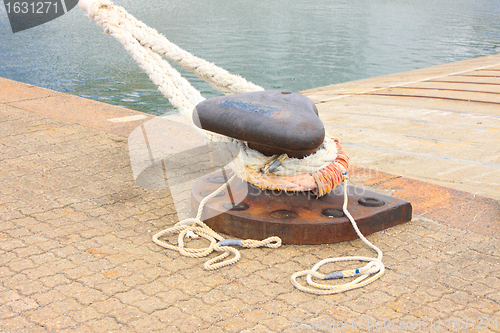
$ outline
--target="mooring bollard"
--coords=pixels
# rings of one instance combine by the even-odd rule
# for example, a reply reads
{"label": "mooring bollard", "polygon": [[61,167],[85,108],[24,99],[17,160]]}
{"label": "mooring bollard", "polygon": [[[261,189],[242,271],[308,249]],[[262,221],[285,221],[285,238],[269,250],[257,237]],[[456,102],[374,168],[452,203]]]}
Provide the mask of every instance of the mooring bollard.
{"label": "mooring bollard", "polygon": [[197,105],[193,117],[196,125],[200,128],[240,140],[246,141],[249,147],[269,156],[277,154],[286,154],[290,157],[302,158],[312,153],[323,143],[325,135],[324,125],[319,118],[317,108],[309,98],[301,94],[279,91],[260,91],[213,98],[204,101]]}
{"label": "mooring bollard", "polygon": [[[243,239],[262,239],[272,236],[279,236],[285,244],[318,244],[339,242],[358,238],[349,220],[342,212],[343,196],[342,174],[336,188],[324,195],[307,191],[285,191],[263,186],[257,186],[247,179],[238,179],[233,182],[231,190],[206,202],[204,212],[209,218],[204,219],[205,223],[215,230]],[[277,91],[260,91],[212,98],[201,102],[193,112],[194,123],[202,129],[245,141],[249,148],[256,150],[269,159],[264,167],[255,167],[258,163],[248,163],[243,167],[252,169],[253,174],[268,176],[270,181],[274,180],[273,172],[281,171],[281,164],[285,158],[304,161],[318,150],[325,140],[325,129],[319,117],[317,108],[309,98],[300,94]],[[356,221],[362,233],[366,235],[411,220],[411,206],[409,202],[351,186],[346,189],[349,197],[349,210]],[[192,188],[192,210],[197,210],[201,200],[220,186],[220,182],[213,181],[224,178],[221,172],[216,172],[199,179]],[[231,196],[238,195],[240,191],[248,194],[240,204],[232,204]],[[296,176],[290,176],[290,182],[294,180]]]}

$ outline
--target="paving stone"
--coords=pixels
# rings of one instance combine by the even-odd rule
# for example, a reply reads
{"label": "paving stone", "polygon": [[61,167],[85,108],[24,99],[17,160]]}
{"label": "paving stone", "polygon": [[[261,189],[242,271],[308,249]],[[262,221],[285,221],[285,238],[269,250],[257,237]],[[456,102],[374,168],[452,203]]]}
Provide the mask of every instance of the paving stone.
{"label": "paving stone", "polygon": [[274,315],[270,318],[268,319],[264,319],[259,323],[261,324],[268,328],[273,329],[276,327],[286,328],[291,327],[291,323],[289,319],[283,316],[278,315]]}
{"label": "paving stone", "polygon": [[471,284],[464,286],[463,289],[466,292],[471,295],[475,295],[479,297],[483,297],[489,294],[490,294],[494,293],[496,289],[491,288],[481,283],[471,283]]}
{"label": "paving stone", "polygon": [[13,239],[9,239],[9,240],[0,242],[0,249],[6,251],[10,251],[19,248],[25,247],[26,245],[24,241]]}
{"label": "paving stone", "polygon": [[88,321],[95,320],[97,320],[103,317],[103,314],[97,311],[94,307],[90,306],[88,306],[77,310],[69,311],[65,314],[68,316],[72,318],[75,322],[80,323],[84,323]]}
{"label": "paving stone", "polygon": [[157,317],[153,316],[149,316],[131,322],[127,325],[135,329],[136,331],[141,332],[151,332],[156,330],[160,330],[160,331],[164,329],[164,325],[163,324]]}
{"label": "paving stone", "polygon": [[126,305],[124,304],[119,300],[115,298],[109,298],[105,300],[93,303],[92,306],[94,308],[98,311],[103,314],[108,314],[106,313],[114,311],[118,311],[121,309],[125,308]]}
{"label": "paving stone", "polygon": [[9,302],[15,301],[21,299],[22,296],[16,291],[14,290],[6,290],[8,291],[0,292],[0,304],[5,304]]}
{"label": "paving stone", "polygon": [[[1,251],[3,252],[1,257],[0,258],[0,263],[2,266],[6,266],[9,262],[18,258],[18,255],[12,252]],[[4,268],[8,270],[8,268],[6,267],[2,267]]]}
{"label": "paving stone", "polygon": [[6,230],[6,232],[10,237],[15,238],[20,238],[20,239],[24,236],[30,235],[32,232],[31,230],[25,227],[21,227],[21,228]]}
{"label": "paving stone", "polygon": [[158,310],[165,309],[169,307],[170,305],[162,300],[161,298],[155,297],[149,297],[149,298],[142,300],[134,302],[133,301],[133,305],[140,309],[142,311],[146,313],[150,314]]}
{"label": "paving stone", "polygon": [[296,290],[295,290],[290,293],[282,294],[277,297],[277,299],[281,300],[288,304],[292,306],[296,306],[300,305],[300,304],[314,299],[314,297],[308,294],[302,293]]}
{"label": "paving stone", "polygon": [[94,272],[99,272],[103,271],[108,270],[114,267],[108,260],[104,259],[99,259],[97,260],[83,264],[85,265],[85,267]]}
{"label": "paving stone", "polygon": [[403,311],[406,313],[415,313],[415,308],[408,309],[407,307],[401,307],[398,303],[396,307],[394,303],[390,303],[390,304],[382,306],[376,309],[370,311],[370,315],[371,315],[379,321],[382,321],[386,320],[390,321],[399,319],[402,316],[401,311]]}
{"label": "paving stone", "polygon": [[129,291],[117,294],[113,297],[115,297],[125,304],[131,304],[137,301],[141,301],[146,300],[149,296],[145,294],[138,290],[133,289]]}
{"label": "paving stone", "polygon": [[118,293],[126,292],[126,291],[130,290],[130,287],[119,281],[116,281],[112,280],[114,281],[110,281],[94,286],[93,288],[99,291],[108,296],[114,295]]}
{"label": "paving stone", "polygon": [[262,322],[264,320],[268,319],[272,319],[275,315],[271,314],[260,308],[256,308],[248,311],[242,311],[242,313],[238,316],[240,316],[246,321],[250,323],[254,323],[254,324]]}
{"label": "paving stone", "polygon": [[488,295],[487,294],[488,299],[492,300],[500,304],[500,292],[494,292],[496,293],[492,293]]}
{"label": "paving stone", "polygon": [[66,298],[62,300],[52,303],[50,307],[54,312],[61,314],[65,314],[70,311],[80,310],[81,309],[85,307],[76,300],[72,298]]}
{"label": "paving stone", "polygon": [[207,328],[207,333],[213,331],[216,326],[218,330],[219,330],[223,332],[240,332],[245,329],[247,329],[253,326],[255,324],[246,322],[245,320],[240,317],[233,317],[225,320],[219,321],[215,326],[208,329]]}
{"label": "paving stone", "polygon": [[302,321],[306,319],[311,317],[311,313],[310,313],[303,309],[299,307],[294,307],[289,310],[281,314],[281,316],[288,318],[290,322],[297,321]]}
{"label": "paving stone", "polygon": [[115,318],[117,322],[126,324],[134,320],[136,320],[142,318],[146,316],[146,314],[136,307],[134,306],[126,305],[122,308],[113,310],[106,311],[106,314]]}
{"label": "paving stone", "polygon": [[480,281],[481,283],[486,285],[491,288],[493,288],[497,290],[500,288],[500,278],[499,278],[495,276],[490,276],[486,278],[485,278]]}
{"label": "paving stone", "polygon": [[87,305],[91,304],[95,302],[103,300],[107,298],[103,293],[95,289],[87,287],[80,283],[74,282],[69,284],[61,285],[55,288],[55,290],[59,291],[63,294],[69,297],[75,298],[79,303]]}
{"label": "paving stone", "polygon": [[135,330],[127,327],[123,324],[118,322],[114,318],[110,317],[105,317],[100,319],[89,321],[84,324],[90,328],[92,332],[129,332],[135,332]]}
{"label": "paving stone", "polygon": [[35,327],[36,325],[27,320],[24,316],[15,316],[17,317],[6,319],[0,321],[0,327],[2,332],[17,332],[31,328]]}
{"label": "paving stone", "polygon": [[244,309],[248,307],[248,305],[237,299],[231,299],[233,300],[224,301],[216,304],[214,308],[214,313],[218,314],[220,317],[224,318],[236,316],[240,314],[243,310]]}
{"label": "paving stone", "polygon": [[39,304],[43,307],[44,306],[52,303],[55,302],[64,300],[67,297],[60,292],[56,290],[53,289],[45,292],[43,291],[32,295],[32,298]]}
{"label": "paving stone", "polygon": [[6,303],[7,306],[15,312],[17,313],[21,313],[38,308],[39,304],[35,301],[32,299],[28,297],[23,297],[20,299],[16,300]]}
{"label": "paving stone", "polygon": [[165,324],[169,327],[173,327],[182,332],[197,332],[207,328],[211,327],[211,324],[201,318],[194,316],[190,314],[184,313],[177,307],[170,307],[170,308],[156,312],[156,316],[161,322]]}
{"label": "paving stone", "polygon": [[[68,329],[69,331],[77,333],[92,333],[94,332],[90,327],[85,325],[86,324],[79,324],[75,326]],[[46,332],[45,330],[44,332]]]}
{"label": "paving stone", "polygon": [[39,255],[43,253],[42,250],[35,246],[29,246],[25,247],[19,248],[13,251],[13,253],[17,254],[17,256],[24,258],[30,258],[31,260],[35,260],[34,259],[30,257],[33,256]]}
{"label": "paving stone", "polygon": [[209,304],[215,304],[221,302],[230,300],[234,298],[234,296],[229,296],[224,293],[219,289],[215,288],[204,294],[201,297],[204,303]]}
{"label": "paving stone", "polygon": [[181,301],[176,304],[176,308],[177,307],[182,310],[183,313],[191,315],[195,317],[198,317],[204,321],[208,323],[212,323],[220,319],[215,317],[213,311],[206,311],[207,308],[211,308],[200,300],[196,298],[192,298],[185,301]]}
{"label": "paving stone", "polygon": [[452,299],[448,296],[450,295],[444,295],[442,298],[437,301],[428,303],[429,306],[434,308],[439,311],[444,312],[449,309],[453,312],[460,310],[462,310],[465,308],[465,304],[458,304],[452,301]]}
{"label": "paving stone", "polygon": [[354,311],[362,313],[370,313],[371,311],[376,309],[380,307],[380,303],[376,302],[376,300],[368,297],[361,297],[351,300],[348,305],[347,303],[346,305],[348,308]]}
{"label": "paving stone", "polygon": [[81,266],[79,265],[75,267],[67,270],[65,270],[65,274],[69,279],[76,280],[85,281],[85,277],[95,276],[95,271],[91,270],[86,266]]}
{"label": "paving stone", "polygon": [[152,281],[156,280],[157,279],[161,276],[164,276],[165,274],[165,270],[159,267],[151,267],[151,264],[147,264],[148,268],[142,269],[140,272],[144,277]]}
{"label": "paving stone", "polygon": [[3,319],[12,318],[19,315],[16,311],[14,311],[8,306],[4,304],[0,305],[0,319]]}
{"label": "paving stone", "polygon": [[262,291],[252,290],[245,288],[247,290],[244,290],[240,293],[234,297],[239,299],[244,303],[248,305],[252,305],[254,306],[258,304],[263,303],[267,299],[267,295]]}
{"label": "paving stone", "polygon": [[33,322],[41,324],[50,322],[51,321],[61,315],[61,314],[54,311],[53,308],[52,304],[48,305],[50,306],[44,306],[37,309],[31,311],[27,311],[25,314],[28,319]]}
{"label": "paving stone", "polygon": [[52,288],[59,285],[67,284],[71,281],[67,278],[66,274],[67,270],[64,274],[61,273],[38,279],[38,281],[42,283],[45,287],[50,288]]}
{"label": "paving stone", "polygon": [[186,294],[179,290],[175,289],[170,289],[170,290],[160,293],[157,294],[157,297],[161,298],[162,300],[168,304],[176,304],[178,301],[187,300],[190,298],[190,295]]}
{"label": "paving stone", "polygon": [[312,314],[319,314],[326,311],[329,307],[329,306],[324,300],[320,299],[313,299],[313,300],[301,303],[299,307],[304,310]]}
{"label": "paving stone", "polygon": [[77,325],[77,322],[75,321],[70,317],[66,315],[61,315],[57,317],[52,319],[47,323],[43,325],[46,326],[49,331],[60,331],[65,329],[69,329]]}
{"label": "paving stone", "polygon": [[258,324],[253,327],[249,329],[246,329],[240,332],[244,333],[255,332],[261,332],[263,333],[274,332],[265,326],[261,324]]}

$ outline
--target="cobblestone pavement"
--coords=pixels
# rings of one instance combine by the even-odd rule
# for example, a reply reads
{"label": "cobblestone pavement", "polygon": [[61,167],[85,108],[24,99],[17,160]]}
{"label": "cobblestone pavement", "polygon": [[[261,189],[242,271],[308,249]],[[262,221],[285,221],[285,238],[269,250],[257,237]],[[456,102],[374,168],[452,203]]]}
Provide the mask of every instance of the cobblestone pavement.
{"label": "cobblestone pavement", "polygon": [[152,233],[174,224],[175,214],[168,190],[146,190],[135,186],[130,167],[126,138],[102,132],[7,106],[0,105],[0,332],[55,332],[67,330],[73,332],[249,332],[368,331],[378,327],[378,331],[434,331],[500,332],[500,260],[498,235],[481,235],[415,216],[413,221],[367,237],[383,250],[387,272],[381,279],[364,288],[333,296],[316,296],[299,292],[288,282],[292,273],[310,267],[320,260],[332,256],[374,254],[360,241],[318,246],[284,246],[278,249],[242,249],[242,260],[235,265],[211,272],[203,270],[203,259],[186,258],[157,246],[151,240]]}

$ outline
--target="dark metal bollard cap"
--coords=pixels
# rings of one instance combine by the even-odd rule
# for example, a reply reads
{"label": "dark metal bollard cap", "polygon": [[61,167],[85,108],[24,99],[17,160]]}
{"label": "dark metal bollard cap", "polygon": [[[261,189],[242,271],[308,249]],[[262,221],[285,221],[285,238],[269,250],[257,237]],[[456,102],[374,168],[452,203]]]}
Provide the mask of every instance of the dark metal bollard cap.
{"label": "dark metal bollard cap", "polygon": [[325,134],[324,126],[318,116],[318,111],[312,100],[302,94],[277,91],[262,91],[225,96],[208,99],[198,104],[194,110],[193,119],[196,125],[203,129],[248,142],[248,146],[267,155],[280,154],[286,153],[291,157],[301,158],[312,153],[322,144]]}

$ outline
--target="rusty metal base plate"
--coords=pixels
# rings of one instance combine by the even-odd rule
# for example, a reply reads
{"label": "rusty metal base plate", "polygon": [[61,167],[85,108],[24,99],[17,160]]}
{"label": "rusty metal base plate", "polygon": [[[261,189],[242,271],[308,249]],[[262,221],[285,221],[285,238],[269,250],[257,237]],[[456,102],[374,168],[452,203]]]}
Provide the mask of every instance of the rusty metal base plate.
{"label": "rusty metal base plate", "polygon": [[[343,200],[343,190],[342,185],[329,194],[319,198],[310,192],[287,193],[282,191],[263,190],[238,179],[232,183],[230,188],[207,202],[201,219],[215,231],[243,239],[262,239],[272,236],[279,236],[284,244],[320,244],[341,242],[359,238],[342,210]],[[356,187],[348,185],[348,211],[354,218],[360,230],[365,236],[411,220],[412,216],[412,208],[409,202]],[[199,179],[192,188],[191,203],[192,211],[196,212],[201,201],[206,196],[219,188],[227,178],[219,171]],[[235,198],[240,198],[241,202],[234,202]]]}

